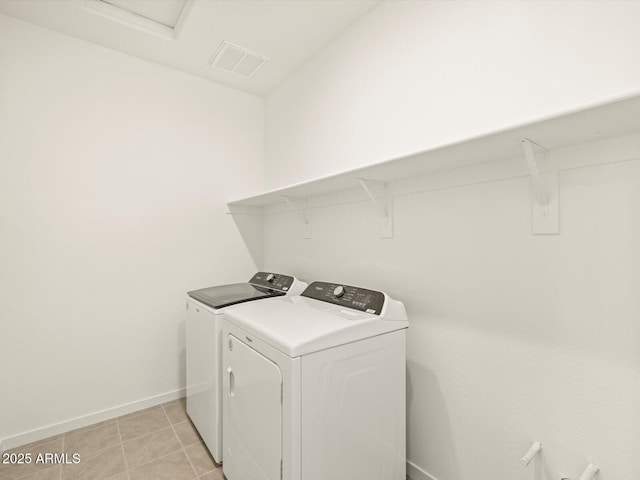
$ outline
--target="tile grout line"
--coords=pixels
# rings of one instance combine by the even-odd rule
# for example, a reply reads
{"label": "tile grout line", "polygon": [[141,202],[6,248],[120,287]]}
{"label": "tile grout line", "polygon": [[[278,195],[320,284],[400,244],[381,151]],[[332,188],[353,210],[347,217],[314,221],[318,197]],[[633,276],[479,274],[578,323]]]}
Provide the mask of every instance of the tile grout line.
{"label": "tile grout line", "polygon": [[118,420],[116,417],[116,427],[118,432],[118,436],[124,461],[125,465],[125,470],[127,478],[129,480],[131,479],[129,472],[129,468],[128,463],[124,449],[124,447],[121,433]]}
{"label": "tile grout line", "polygon": [[183,449],[178,449],[176,450],[166,454],[164,454],[149,461],[143,464],[134,467],[133,470],[135,470],[139,468],[144,467],[159,460],[166,458],[177,453],[181,451]]}
{"label": "tile grout line", "polygon": [[[62,436],[62,448],[61,448],[63,455],[65,452],[65,447],[66,431]],[[60,467],[59,480],[62,480],[63,478],[63,473],[64,465],[61,465]]]}
{"label": "tile grout line", "polygon": [[[124,450],[124,444],[138,439],[147,436],[151,435],[160,431],[168,427],[165,426],[159,427],[154,430],[144,433],[132,438],[129,438],[127,441],[123,440],[119,424],[120,420],[125,417],[134,418],[141,415],[138,413],[148,410],[154,409],[158,406],[158,409],[162,410],[168,420],[168,418],[161,405],[159,405],[137,412],[133,412],[124,416],[115,418],[115,422],[117,427],[120,440],[121,444]],[[145,415],[152,412],[148,412],[143,414]],[[169,420],[169,426],[171,423]],[[164,456],[157,458],[163,458]],[[137,466],[133,468],[139,468]],[[127,468],[128,470],[128,463]]]}
{"label": "tile grout line", "polygon": [[[2,464],[0,464],[0,480],[21,480],[28,479],[35,476],[44,471],[52,470],[59,466],[59,479],[62,480],[62,464],[54,464],[50,466],[45,466],[41,468],[37,468],[33,472],[22,475],[18,473],[14,474],[19,476],[2,476]],[[61,453],[65,454],[64,453],[64,434],[60,434],[62,443],[62,448]],[[14,450],[23,448],[32,444],[26,444],[20,447],[16,447],[13,449],[7,450],[7,452],[12,451],[16,451]],[[41,446],[48,445],[54,442],[48,442],[46,443],[42,443]],[[36,456],[40,453],[36,453]],[[39,443],[40,441],[34,442]]]}
{"label": "tile grout line", "polygon": [[167,413],[163,405],[161,405],[163,411],[169,422],[171,428],[173,432],[177,439],[182,451],[186,457],[195,475],[195,480],[199,480],[199,476],[180,438],[175,430],[174,425]]}

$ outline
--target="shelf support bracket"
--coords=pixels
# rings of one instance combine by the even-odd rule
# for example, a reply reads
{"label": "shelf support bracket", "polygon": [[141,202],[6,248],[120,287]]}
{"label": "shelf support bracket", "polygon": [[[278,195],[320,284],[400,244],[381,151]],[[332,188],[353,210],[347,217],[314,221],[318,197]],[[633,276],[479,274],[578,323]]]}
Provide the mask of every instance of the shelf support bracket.
{"label": "shelf support bracket", "polygon": [[[372,202],[377,213],[380,218],[380,238],[393,238],[393,215],[392,200],[387,183],[379,182],[358,178],[358,181],[368,197]],[[382,195],[376,196],[373,192],[371,188],[374,185],[382,189]]]}
{"label": "shelf support bracket", "polygon": [[297,215],[303,224],[304,228],[303,238],[308,239],[312,239],[311,230],[311,219],[310,212],[308,206],[308,200],[304,198],[304,207],[302,208],[296,207],[293,202],[294,201],[290,196],[281,195],[281,197],[290,208],[291,211]]}
{"label": "shelf support bracket", "polygon": [[540,151],[542,158],[546,160],[549,155],[549,151],[532,141],[526,138],[521,140],[521,144],[528,169],[530,173],[532,182],[533,205],[532,209],[533,215],[533,223],[532,230],[535,235],[559,234],[558,172],[541,173],[541,161],[537,159],[534,150],[534,146]]}

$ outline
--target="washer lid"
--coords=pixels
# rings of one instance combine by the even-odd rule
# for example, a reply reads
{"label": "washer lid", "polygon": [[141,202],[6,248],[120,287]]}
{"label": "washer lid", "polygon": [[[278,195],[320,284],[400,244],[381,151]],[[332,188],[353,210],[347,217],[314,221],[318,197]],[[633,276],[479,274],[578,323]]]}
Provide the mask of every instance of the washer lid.
{"label": "washer lid", "polygon": [[225,313],[225,319],[291,357],[295,357],[345,344],[408,327],[406,316],[402,303],[391,299],[385,295],[385,306],[392,303],[392,308],[377,315],[335,305],[314,299],[297,296],[284,297],[238,306]]}
{"label": "washer lid", "polygon": [[263,287],[254,286],[248,283],[239,283],[237,284],[232,284],[212,287],[188,292],[189,296],[213,308],[221,308],[236,304],[260,299],[285,295],[286,293],[268,289]]}
{"label": "washer lid", "polygon": [[187,292],[187,295],[214,309],[218,309],[245,302],[284,295],[296,295],[302,292],[308,285],[304,282],[300,281],[292,276],[277,273],[263,272],[258,272],[246,283],[229,284],[211,287]]}

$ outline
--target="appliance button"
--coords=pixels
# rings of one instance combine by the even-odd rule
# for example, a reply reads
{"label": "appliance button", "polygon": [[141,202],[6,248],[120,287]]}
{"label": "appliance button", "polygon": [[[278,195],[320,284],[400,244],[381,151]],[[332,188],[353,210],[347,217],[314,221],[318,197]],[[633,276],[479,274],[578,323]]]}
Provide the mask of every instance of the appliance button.
{"label": "appliance button", "polygon": [[270,283],[274,281],[275,277],[275,275],[271,273],[269,274],[268,274],[266,278],[267,282],[271,282]]}
{"label": "appliance button", "polygon": [[342,297],[345,293],[345,288],[342,286],[338,286],[334,289],[333,293],[336,298],[338,298]]}

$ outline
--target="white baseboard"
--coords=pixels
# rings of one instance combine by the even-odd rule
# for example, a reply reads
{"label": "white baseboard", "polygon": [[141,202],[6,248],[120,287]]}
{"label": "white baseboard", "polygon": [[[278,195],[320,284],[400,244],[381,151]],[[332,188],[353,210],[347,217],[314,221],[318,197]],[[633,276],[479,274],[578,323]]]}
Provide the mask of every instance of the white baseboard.
{"label": "white baseboard", "polygon": [[407,476],[409,480],[438,480],[432,476],[422,469],[410,461],[407,461],[406,465],[407,467]]}
{"label": "white baseboard", "polygon": [[4,438],[0,443],[0,451],[4,451],[53,436],[96,423],[167,402],[181,398],[185,396],[185,388],[173,391],[103,410],[90,414],[32,430],[10,437]]}

